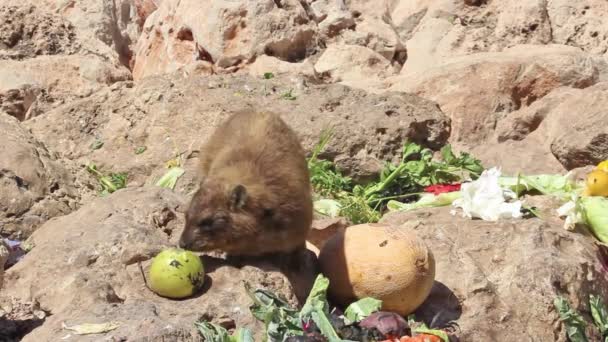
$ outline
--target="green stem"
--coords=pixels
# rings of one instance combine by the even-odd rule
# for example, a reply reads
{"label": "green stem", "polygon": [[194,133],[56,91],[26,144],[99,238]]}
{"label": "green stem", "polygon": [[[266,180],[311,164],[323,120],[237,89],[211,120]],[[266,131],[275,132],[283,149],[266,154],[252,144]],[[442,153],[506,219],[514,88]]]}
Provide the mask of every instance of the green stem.
{"label": "green stem", "polygon": [[367,201],[371,195],[378,192],[382,191],[405,169],[406,164],[401,164],[398,168],[393,171],[382,183],[378,183],[377,186],[370,187],[369,189],[364,192],[364,197],[365,197]]}
{"label": "green stem", "polygon": [[377,199],[370,200],[370,204],[373,202],[377,201],[379,202],[387,200],[395,199],[399,198],[403,198],[420,195],[425,194],[425,192],[417,192],[415,193],[410,193],[393,196],[386,197]]}

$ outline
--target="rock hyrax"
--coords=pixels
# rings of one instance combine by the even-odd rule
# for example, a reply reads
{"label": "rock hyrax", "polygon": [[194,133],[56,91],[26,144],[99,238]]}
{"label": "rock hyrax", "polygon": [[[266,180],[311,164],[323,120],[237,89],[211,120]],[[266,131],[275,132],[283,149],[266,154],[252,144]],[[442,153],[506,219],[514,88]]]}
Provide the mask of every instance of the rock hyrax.
{"label": "rock hyrax", "polygon": [[185,227],[179,242],[180,247],[194,251],[221,251],[230,255],[253,256],[271,253],[290,253],[304,248],[306,239],[312,223],[313,209],[310,180],[305,153],[296,135],[280,117],[275,113],[243,111],[233,115],[220,125],[200,150],[200,187],[193,196],[186,215]]}

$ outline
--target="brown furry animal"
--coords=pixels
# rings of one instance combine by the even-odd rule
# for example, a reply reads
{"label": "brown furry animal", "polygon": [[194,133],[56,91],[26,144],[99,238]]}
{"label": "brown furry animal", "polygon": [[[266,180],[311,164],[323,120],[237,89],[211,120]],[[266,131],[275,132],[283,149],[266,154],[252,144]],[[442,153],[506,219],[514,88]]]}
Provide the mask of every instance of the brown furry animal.
{"label": "brown furry animal", "polygon": [[218,127],[201,149],[200,187],[193,197],[186,215],[186,223],[179,244],[182,248],[202,252],[214,250],[237,256],[253,256],[271,253],[289,253],[305,247],[305,241],[312,224],[313,211],[310,179],[304,151],[296,135],[278,115],[271,113],[239,112],[232,116]]}

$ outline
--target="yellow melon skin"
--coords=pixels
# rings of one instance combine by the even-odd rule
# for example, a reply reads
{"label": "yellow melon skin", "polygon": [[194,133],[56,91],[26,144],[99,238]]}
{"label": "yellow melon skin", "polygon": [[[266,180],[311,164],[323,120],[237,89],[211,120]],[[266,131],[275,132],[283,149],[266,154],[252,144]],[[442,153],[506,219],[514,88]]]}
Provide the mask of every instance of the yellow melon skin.
{"label": "yellow melon skin", "polygon": [[405,316],[415,311],[427,298],[431,290],[435,276],[435,261],[433,255],[426,245],[412,230],[383,224],[361,224],[346,228],[344,232],[337,234],[328,240],[321,250],[319,256],[319,261],[322,272],[330,281],[329,294],[332,299],[342,305],[347,305],[358,299],[372,297],[383,301],[383,310],[395,312]]}

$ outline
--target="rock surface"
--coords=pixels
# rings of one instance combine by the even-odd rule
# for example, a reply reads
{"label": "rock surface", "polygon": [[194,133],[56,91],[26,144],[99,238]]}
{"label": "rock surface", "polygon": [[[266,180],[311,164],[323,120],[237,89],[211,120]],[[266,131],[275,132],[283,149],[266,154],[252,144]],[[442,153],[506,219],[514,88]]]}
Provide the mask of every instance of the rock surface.
{"label": "rock surface", "polygon": [[520,45],[499,53],[484,53],[463,57],[457,57],[431,69],[417,73],[405,73],[388,81],[391,90],[411,92],[437,102],[445,113],[452,118],[452,141],[474,143],[486,137],[493,130],[500,118],[510,112],[529,105],[541,98],[557,87],[565,85],[577,88],[584,88],[592,85],[599,81],[599,68],[590,57],[577,48],[556,45],[537,47]]}
{"label": "rock surface", "polygon": [[[605,125],[608,119],[606,111],[606,98],[608,90],[608,83],[602,82],[584,90],[565,87],[558,88],[531,106],[512,113],[499,123],[495,135],[488,143],[496,149],[500,146],[516,146],[519,151],[531,146],[537,146],[533,149],[547,151],[546,155],[535,160],[546,165],[547,161],[555,170],[560,167],[570,170],[588,165],[595,165],[604,160],[608,155],[608,130]],[[498,157],[493,161],[498,163]],[[522,159],[529,159],[522,155]]]}
{"label": "rock surface", "polygon": [[296,0],[278,1],[267,0],[254,2],[202,1],[189,0],[177,2],[163,1],[158,9],[147,20],[142,34],[137,45],[133,75],[136,80],[149,75],[173,71],[178,67],[199,60],[207,60],[223,68],[235,66],[245,62],[253,61],[258,55],[266,54],[291,62],[301,61],[316,48],[316,27],[308,16],[303,6]]}
{"label": "rock surface", "polygon": [[267,288],[288,299],[293,305],[297,303],[289,280],[269,264],[259,263],[237,268],[218,258],[204,257],[203,262],[207,275],[203,292],[193,298],[177,301],[161,298],[147,289],[139,267],[140,261],[145,275],[151,258],[163,248],[175,245],[183,226],[183,197],[165,189],[145,187],[141,188],[121,190],[107,197],[92,201],[74,213],[48,222],[34,233],[30,240],[35,246],[24,259],[7,271],[3,296],[16,298],[24,302],[35,302],[47,315],[44,324],[31,332],[21,341],[98,341],[100,335],[78,336],[62,328],[62,323],[71,326],[78,324],[116,322],[121,326],[105,334],[104,339],[117,340],[125,336],[130,340],[200,341],[193,323],[202,318],[218,323],[251,327],[258,337],[263,331],[263,324],[255,320],[249,311],[250,299],[241,281],[247,281],[255,288]]}
{"label": "rock surface", "polygon": [[[492,0],[271,0],[255,1],[231,0],[120,0],[108,1],[0,0],[0,236],[32,239],[36,245],[27,257],[7,271],[0,299],[0,339],[32,341],[126,339],[130,340],[199,341],[192,323],[203,316],[226,325],[244,325],[262,331],[248,311],[249,301],[240,283],[244,279],[277,290],[292,299],[302,288],[291,288],[289,279],[267,264],[255,263],[238,268],[219,258],[205,257],[210,273],[206,294],[177,303],[160,298],[145,289],[137,262],[146,263],[161,247],[173,244],[183,223],[181,206],[193,190],[199,146],[220,121],[243,107],[276,111],[295,129],[309,152],[325,128],[334,127],[334,137],[321,157],[332,161],[358,182],[375,177],[385,161],[394,160],[406,138],[437,150],[447,142],[508,174],[575,171],[579,180],[600,160],[608,159],[607,103],[608,87],[608,4],[603,0],[502,1]],[[429,321],[439,312],[438,321],[456,320],[461,326],[463,341],[541,340],[565,341],[565,333],[551,304],[555,295],[564,294],[589,320],[588,293],[607,295],[605,273],[599,271],[593,239],[578,233],[564,231],[553,210],[560,204],[529,198],[527,203],[540,206],[545,220],[506,221],[497,223],[464,220],[448,214],[449,208],[388,215],[384,220],[417,229],[431,244],[438,263],[438,280],[432,296],[418,314]],[[105,172],[128,172],[128,188],[95,201],[98,184],[83,167],[92,161]],[[116,321],[122,326],[103,336],[74,336],[61,325]],[[339,219],[316,222],[308,246],[315,252],[331,234],[348,224]],[[186,170],[173,192],[150,186],[177,160]]]}
{"label": "rock surface", "polygon": [[0,235],[6,236],[26,238],[39,226],[50,218],[65,214],[77,208],[81,192],[87,192],[86,188],[77,190],[75,177],[70,168],[66,167],[66,163],[58,160],[54,154],[50,152],[37,140],[22,127],[16,119],[0,112],[0,154],[1,158],[0,171]]}
{"label": "rock surface", "polygon": [[[245,76],[181,77],[148,78],[136,84],[121,83],[82,100],[68,104],[26,123],[35,135],[63,157],[79,162],[92,161],[103,169],[129,173],[130,182],[135,185],[151,182],[165,173],[163,164],[183,152],[187,173],[177,188],[191,188],[190,179],[196,166],[194,159],[200,146],[215,126],[232,112],[248,107],[278,112],[298,133],[308,152],[316,144],[323,129],[334,126],[334,138],[323,155],[334,160],[341,169],[359,179],[370,178],[382,168],[383,162],[399,154],[404,140],[408,138],[434,148],[442,146],[449,135],[449,121],[435,104],[413,95],[393,93],[382,95],[373,95],[338,85],[321,86],[296,83],[285,77],[277,77],[267,80]],[[97,140],[105,142],[102,148],[91,151],[90,144]],[[136,155],[135,150],[141,146],[148,147],[144,153]]]}
{"label": "rock surface", "polygon": [[3,238],[0,241],[0,289],[2,289],[4,277],[5,268],[5,264],[9,257],[10,252],[10,248]]}
{"label": "rock surface", "polygon": [[466,219],[451,215],[449,208],[422,209],[406,213],[394,213],[385,216],[381,222],[403,226],[404,229],[414,229],[433,251],[436,262],[436,282],[428,299],[418,310],[416,314],[429,320],[435,318],[439,324],[453,320],[457,321],[462,332],[461,341],[514,341],[531,339],[541,341],[567,341],[552,301],[560,295],[569,300],[572,306],[589,317],[590,311],[588,304],[589,294],[600,295],[605,299],[608,294],[608,277],[597,257],[598,247],[586,236],[565,231],[559,219],[511,221],[505,220],[497,223]]}

